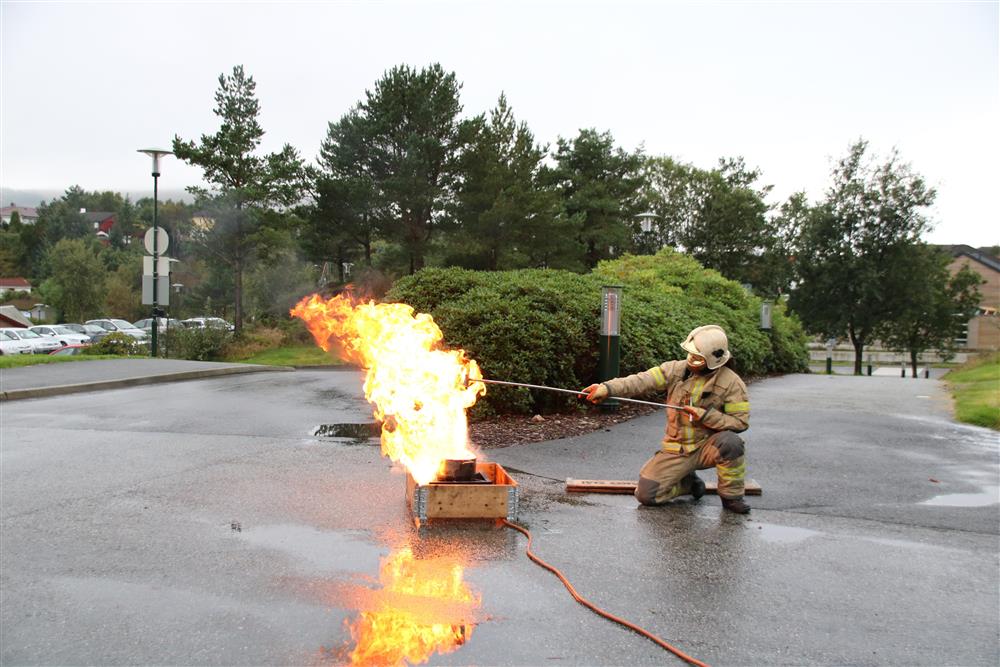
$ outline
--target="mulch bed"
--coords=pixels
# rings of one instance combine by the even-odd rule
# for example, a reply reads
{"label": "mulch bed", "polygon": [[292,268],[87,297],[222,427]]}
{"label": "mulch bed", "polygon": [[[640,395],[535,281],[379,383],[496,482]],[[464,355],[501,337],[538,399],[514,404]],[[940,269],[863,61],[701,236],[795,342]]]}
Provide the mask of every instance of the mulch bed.
{"label": "mulch bed", "polygon": [[470,439],[473,445],[481,449],[490,449],[551,440],[580,435],[607,428],[614,424],[657,411],[655,407],[627,404],[622,404],[616,413],[605,413],[595,406],[579,412],[529,416],[521,415],[504,415],[486,419],[470,424]]}

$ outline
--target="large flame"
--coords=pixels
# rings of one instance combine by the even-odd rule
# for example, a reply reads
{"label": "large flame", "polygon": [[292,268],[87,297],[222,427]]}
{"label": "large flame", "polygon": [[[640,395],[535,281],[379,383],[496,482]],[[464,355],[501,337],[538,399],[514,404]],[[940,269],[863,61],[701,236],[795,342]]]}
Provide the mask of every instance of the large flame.
{"label": "large flame", "polygon": [[356,302],[348,296],[339,295],[327,300],[315,294],[302,300],[289,312],[304,320],[319,346],[328,351],[335,346],[346,360],[361,365],[366,371],[364,390],[366,398],[374,405],[375,417],[382,422],[381,444],[383,453],[407,467],[417,484],[427,484],[436,477],[444,460],[472,458],[476,455],[469,448],[466,412],[486,390],[478,364],[462,350],[446,350],[441,348],[442,332],[429,314],[417,313],[409,305],[397,303]]}
{"label": "large flame", "polygon": [[463,579],[464,567],[450,560],[417,561],[409,547],[403,547],[381,561],[379,578],[383,586],[374,609],[362,612],[349,629],[356,646],[350,656],[352,664],[385,665],[417,664],[425,662],[435,653],[450,653],[466,642],[475,628],[471,612],[481,604],[480,598],[472,592]]}

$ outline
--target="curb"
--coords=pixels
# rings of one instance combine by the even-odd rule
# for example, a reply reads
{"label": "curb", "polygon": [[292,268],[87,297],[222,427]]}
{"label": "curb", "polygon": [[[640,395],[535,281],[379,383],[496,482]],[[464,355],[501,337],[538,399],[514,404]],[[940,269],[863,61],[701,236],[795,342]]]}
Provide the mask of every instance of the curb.
{"label": "curb", "polygon": [[277,366],[249,366],[244,368],[238,367],[230,367],[219,369],[206,369],[194,371],[186,371],[156,375],[93,382],[15,390],[0,392],[0,401],[7,401],[56,396],[77,393],[105,390],[160,383],[184,381],[213,377],[262,372],[294,372],[294,368]]}

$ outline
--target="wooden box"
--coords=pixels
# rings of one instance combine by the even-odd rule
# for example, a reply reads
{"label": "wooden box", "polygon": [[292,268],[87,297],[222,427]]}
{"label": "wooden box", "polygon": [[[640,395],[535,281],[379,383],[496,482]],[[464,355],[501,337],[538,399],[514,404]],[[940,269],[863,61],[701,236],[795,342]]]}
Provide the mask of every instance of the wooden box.
{"label": "wooden box", "polygon": [[440,519],[507,519],[513,521],[517,519],[519,490],[517,484],[498,463],[476,462],[476,472],[481,473],[488,483],[461,483],[435,482],[419,486],[408,472],[406,476],[406,502],[418,524]]}

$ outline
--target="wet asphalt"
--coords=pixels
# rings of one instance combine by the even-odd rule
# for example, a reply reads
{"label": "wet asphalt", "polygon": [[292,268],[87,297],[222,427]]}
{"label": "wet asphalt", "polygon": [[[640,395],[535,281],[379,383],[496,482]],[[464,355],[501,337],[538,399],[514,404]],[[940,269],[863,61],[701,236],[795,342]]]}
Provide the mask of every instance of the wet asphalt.
{"label": "wet asphalt", "polygon": [[[452,652],[432,655],[430,664],[539,665],[681,665],[664,650],[575,604],[555,577],[524,558],[525,538],[509,529],[474,522],[415,528],[405,505],[403,474],[382,458],[374,438],[314,436],[321,424],[370,422],[357,371],[343,370],[245,375],[0,403],[0,579],[3,664],[341,664],[355,645],[349,627],[383,595],[379,562],[408,548],[433,573],[463,566],[465,583],[482,603],[465,615],[467,641]],[[583,595],[713,665],[782,664],[996,665],[1000,659],[1000,435],[952,422],[944,386],[934,380],[796,375],[751,384],[752,428],[747,433],[749,475],[764,487],[749,518],[722,513],[715,497],[641,509],[630,496],[565,494],[562,479],[579,478],[631,479],[659,440],[664,417],[651,415],[582,437],[484,452],[512,472],[522,489],[520,521],[534,533],[537,554],[561,568]],[[455,613],[389,595],[390,600],[432,617],[453,618]]]}

